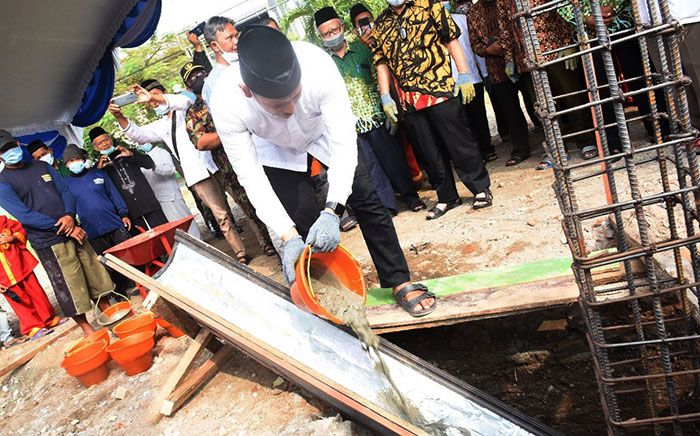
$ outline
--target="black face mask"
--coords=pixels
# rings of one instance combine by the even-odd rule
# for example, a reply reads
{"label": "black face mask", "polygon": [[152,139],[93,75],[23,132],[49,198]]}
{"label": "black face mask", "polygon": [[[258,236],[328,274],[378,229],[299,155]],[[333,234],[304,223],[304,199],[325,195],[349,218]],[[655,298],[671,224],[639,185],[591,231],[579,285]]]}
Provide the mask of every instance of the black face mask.
{"label": "black face mask", "polygon": [[205,80],[205,76],[201,76],[196,79],[192,83],[190,87],[191,91],[198,95],[201,95]]}

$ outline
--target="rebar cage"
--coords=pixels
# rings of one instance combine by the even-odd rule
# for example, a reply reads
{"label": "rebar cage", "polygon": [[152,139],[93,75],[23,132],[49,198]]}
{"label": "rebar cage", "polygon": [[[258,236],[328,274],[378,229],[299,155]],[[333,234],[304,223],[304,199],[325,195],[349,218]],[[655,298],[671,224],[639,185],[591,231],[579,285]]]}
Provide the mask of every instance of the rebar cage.
{"label": "rebar cage", "polygon": [[[554,190],[563,216],[562,226],[574,259],[572,267],[580,290],[580,303],[609,434],[643,433],[672,434],[698,434],[700,416],[698,334],[695,318],[700,270],[698,212],[700,175],[693,145],[698,133],[691,125],[684,87],[691,82],[682,72],[678,43],[684,29],[672,19],[666,0],[644,0],[650,19],[643,25],[638,2],[632,0],[635,28],[609,33],[598,0],[515,0],[517,11],[515,18],[522,34],[537,100],[537,109],[545,134],[545,149],[553,164]],[[576,43],[543,53],[536,29],[537,16],[565,7],[572,8],[575,21]],[[551,66],[576,59],[582,64],[586,85],[578,92],[589,101],[574,107],[562,107],[561,100],[568,95],[553,95],[549,74]],[[619,78],[612,52],[617,44],[636,40],[642,56],[643,76]],[[570,161],[565,142],[577,136],[594,133],[600,156],[590,160]],[[591,250],[589,224],[607,218],[614,231],[614,248],[601,251]],[[593,280],[592,269],[613,264],[622,265],[625,279],[615,284],[600,285]],[[562,134],[561,118],[579,110],[592,118],[592,128]],[[625,107],[625,100],[634,94],[649,100],[649,114],[640,115]],[[631,130],[645,121],[654,139],[632,141]],[[612,128],[619,136],[620,150],[611,150],[608,139]],[[594,26],[584,23],[583,2],[589,3]],[[595,71],[594,55],[603,63],[604,74]],[[613,110],[614,120],[604,116],[604,105]],[[626,85],[636,81],[639,85],[631,92]],[[590,196],[590,183],[600,187]],[[658,60],[651,65],[650,49]],[[577,196],[586,185],[589,194]],[[641,271],[634,264],[643,263]]]}

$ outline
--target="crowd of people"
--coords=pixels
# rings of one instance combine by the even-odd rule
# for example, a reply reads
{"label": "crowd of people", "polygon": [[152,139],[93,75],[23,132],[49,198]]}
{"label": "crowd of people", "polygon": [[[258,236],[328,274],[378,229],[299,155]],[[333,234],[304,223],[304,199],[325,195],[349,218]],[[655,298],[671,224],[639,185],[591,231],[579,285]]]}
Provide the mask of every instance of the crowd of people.
{"label": "crowd of people", "polygon": [[[64,316],[73,318],[87,335],[93,331],[85,316],[95,298],[109,292],[126,292],[133,283],[100,265],[96,255],[144,230],[191,215],[175,177],[178,172],[200,206],[206,221],[225,238],[238,262],[249,263],[251,250],[245,246],[229,207],[227,195],[244,211],[264,255],[278,255],[287,283],[295,281],[294,264],[308,244],[316,251],[333,251],[340,242],[340,232],[358,223],[383,287],[391,288],[398,304],[415,317],[434,312],[438,301],[425,285],[413,282],[391,218],[399,212],[398,197],[407,210],[435,220],[462,204],[454,174],[472,194],[472,209],[488,208],[494,203],[487,166],[498,159],[488,122],[485,94],[489,94],[501,142],[511,144],[506,166],[522,165],[532,154],[527,116],[535,129],[540,128],[523,36],[515,19],[515,0],[437,2],[433,0],[387,0],[388,7],[376,17],[362,2],[343,12],[329,6],[317,10],[313,18],[323,49],[307,42],[290,42],[272,18],[238,29],[232,19],[215,16],[206,21],[202,34],[214,60],[213,65],[198,34],[187,34],[195,53],[179,72],[187,92],[169,92],[157,77],[132,86],[136,103],[150,106],[160,118],[145,126],[127,118],[116,100],[108,106],[121,131],[135,147],[116,146],[111,133],[95,126],[88,134],[98,158],[93,162],[80,146],[69,144],[59,161],[48,146],[38,141],[26,145],[32,161],[24,161],[22,147],[10,133],[0,129],[0,205],[18,221],[3,216],[0,225],[0,285],[22,325],[22,334],[43,335],[59,322],[32,271],[38,262],[26,248],[29,241],[48,275]],[[563,8],[536,15],[535,24],[546,61],[577,52],[571,9]],[[682,44],[683,66],[694,82],[688,89],[692,122],[700,126],[697,84],[700,60],[690,46],[700,38],[700,6],[675,2],[671,12],[688,29]],[[545,68],[555,95],[567,95],[558,102],[562,110],[585,104],[583,74],[575,56]],[[642,59],[637,43],[632,39],[613,46],[618,74],[625,77],[642,76]],[[635,26],[630,1],[603,0],[603,17],[610,33]],[[586,111],[575,111],[560,120],[565,134],[594,126]],[[593,159],[599,154],[592,132],[573,137],[582,159]],[[438,200],[429,210],[415,188],[425,175]],[[608,146],[614,151],[621,147],[615,126],[608,129]],[[648,100],[640,94],[633,99],[641,114],[649,113]],[[603,62],[598,51],[593,57],[601,86],[604,82]],[[606,124],[615,122],[611,104],[603,107]],[[585,20],[593,29],[589,5],[583,1]],[[202,236],[194,221],[189,232],[198,239]],[[551,163],[544,157],[536,169],[550,169]],[[644,83],[632,80],[627,85],[632,92]],[[347,16],[353,29],[347,29],[342,16]],[[546,1],[532,0],[531,7]]]}

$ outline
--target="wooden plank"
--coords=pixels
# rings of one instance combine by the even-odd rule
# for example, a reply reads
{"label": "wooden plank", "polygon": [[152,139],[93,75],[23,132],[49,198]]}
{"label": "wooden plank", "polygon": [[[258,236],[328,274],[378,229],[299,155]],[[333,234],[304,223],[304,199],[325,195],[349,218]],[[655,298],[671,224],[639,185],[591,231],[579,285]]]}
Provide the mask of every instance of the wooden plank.
{"label": "wooden plank", "polygon": [[320,397],[336,406],[345,408],[367,418],[373,423],[386,431],[400,435],[421,434],[422,430],[401,418],[387,412],[316,371],[295,361],[290,361],[286,355],[257,340],[251,335],[239,329],[233,324],[202,307],[192,300],[184,299],[157,281],[112,255],[103,255],[103,263],[111,268],[157,292],[161,298],[167,299],[191,315],[203,325],[212,330],[216,335],[225,339],[262,364],[302,387],[313,391]]}
{"label": "wooden plank", "polygon": [[162,404],[160,411],[161,415],[170,416],[177,410],[202,386],[213,377],[227,360],[232,356],[234,349],[229,345],[224,345],[221,349],[190,374],[181,385],[174,390]]}
{"label": "wooden plank", "polygon": [[[191,367],[194,362],[201,354],[212,337],[211,331],[206,328],[201,328],[200,332],[196,336],[181,358],[173,372],[170,375],[163,386],[155,402],[156,407],[160,410],[165,401],[177,387],[180,382]],[[157,421],[160,413],[154,417]]]}
{"label": "wooden plank", "polygon": [[413,317],[397,305],[391,306],[384,305],[367,309],[368,318],[373,329],[379,333],[433,327],[452,324],[491,317],[501,316],[575,302],[579,295],[578,287],[571,276],[557,278],[522,284],[471,291],[453,295],[439,299],[438,308],[430,315],[420,318]]}
{"label": "wooden plank", "polygon": [[31,342],[27,342],[23,344],[17,345],[18,349],[22,349],[26,345],[35,345],[18,356],[13,356],[10,362],[4,365],[0,370],[0,378],[12,372],[28,362],[45,349],[60,339],[78,328],[77,324],[73,323],[72,325],[68,325],[61,331],[56,331],[33,343]]}

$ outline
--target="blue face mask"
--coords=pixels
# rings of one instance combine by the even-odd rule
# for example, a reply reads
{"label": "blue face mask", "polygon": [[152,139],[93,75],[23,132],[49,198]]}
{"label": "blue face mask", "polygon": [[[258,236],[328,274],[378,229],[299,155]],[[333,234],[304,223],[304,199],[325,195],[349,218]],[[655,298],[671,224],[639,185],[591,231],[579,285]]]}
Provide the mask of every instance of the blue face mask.
{"label": "blue face mask", "polygon": [[66,166],[72,173],[77,174],[81,173],[85,169],[86,165],[84,160],[76,160],[78,161],[73,161],[69,162]]}
{"label": "blue face mask", "polygon": [[103,155],[109,155],[115,151],[115,147],[113,145],[109,148],[105,150],[100,150],[100,154]]}
{"label": "blue face mask", "polygon": [[147,143],[139,145],[139,150],[145,153],[146,153],[150,152],[153,148],[153,144],[149,143]]}
{"label": "blue face mask", "polygon": [[10,149],[0,155],[0,156],[6,164],[15,165],[22,161],[23,151],[19,145],[15,147]]}
{"label": "blue face mask", "polygon": [[166,116],[169,111],[169,106],[166,104],[161,104],[154,108],[155,113],[159,116]]}

